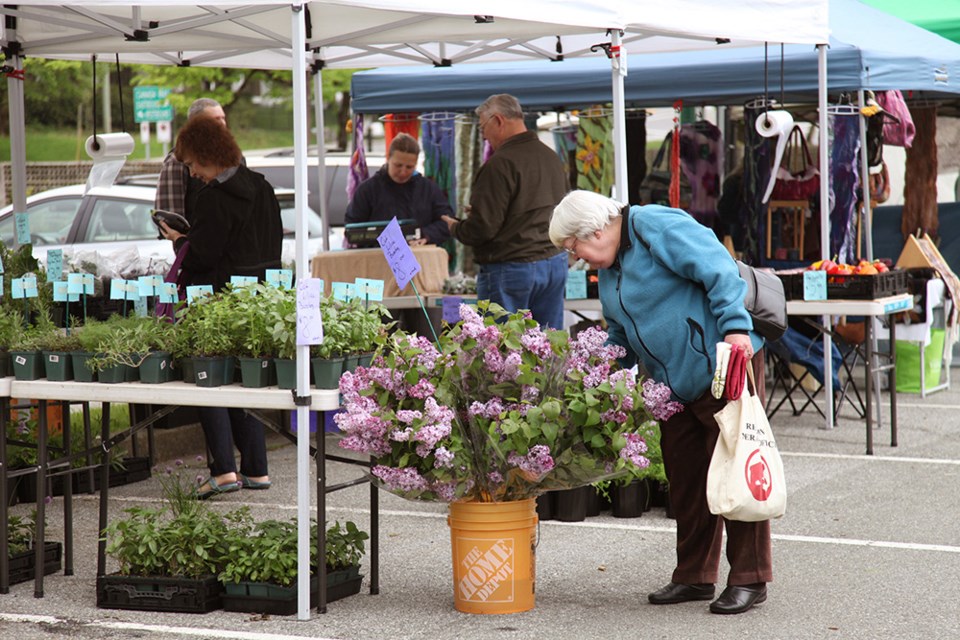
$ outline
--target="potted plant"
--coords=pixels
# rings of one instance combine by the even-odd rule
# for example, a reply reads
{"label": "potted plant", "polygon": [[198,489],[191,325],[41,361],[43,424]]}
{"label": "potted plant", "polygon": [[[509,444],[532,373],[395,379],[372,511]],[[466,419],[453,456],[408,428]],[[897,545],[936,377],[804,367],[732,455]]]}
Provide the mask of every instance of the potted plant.
{"label": "potted plant", "polygon": [[323,340],[321,344],[311,345],[310,352],[315,386],[320,389],[336,389],[344,367],[345,353],[348,348],[350,328],[350,315],[345,312],[345,303],[330,297],[321,299],[320,308],[323,327]]}
{"label": "potted plant", "polygon": [[235,335],[237,354],[241,372],[241,384],[245,387],[260,388],[273,384],[275,376],[273,362],[276,346],[269,322],[268,307],[273,299],[270,290],[279,291],[276,287],[258,284],[233,289],[230,294],[234,308],[232,331]]}
{"label": "potted plant", "polygon": [[214,387],[233,383],[233,361],[227,361],[236,351],[236,336],[233,331],[235,310],[228,292],[221,292],[211,296],[207,296],[194,300],[180,317],[176,327],[177,333],[184,337],[176,345],[192,358],[197,386]]}
{"label": "potted plant", "polygon": [[341,310],[342,320],[346,329],[345,360],[344,371],[352,371],[358,366],[369,366],[378,338],[386,333],[390,326],[383,323],[383,318],[391,318],[390,313],[383,305],[376,303],[367,303],[359,298],[354,298],[344,305]]}
{"label": "potted plant", "polygon": [[46,378],[52,381],[64,381],[73,379],[72,354],[80,349],[80,345],[76,331],[69,329],[61,329],[53,327],[42,333],[38,341],[38,345],[42,353]]}
{"label": "potted plant", "polygon": [[45,372],[43,356],[41,349],[42,345],[47,344],[57,329],[46,315],[38,315],[36,324],[31,324],[18,334],[10,346],[10,355],[13,372],[17,380],[36,380],[43,377]]}
{"label": "potted plant", "polygon": [[[34,508],[28,517],[16,515],[9,515],[7,528],[9,584],[16,584],[33,579],[35,575],[36,557],[35,547],[36,537],[36,511]],[[43,573],[47,575],[57,572],[61,569],[62,546],[60,542],[48,542],[43,543],[43,560],[44,564]]]}
{"label": "potted plant", "polygon": [[[441,336],[436,346],[427,339],[395,332],[378,352],[371,367],[342,375],[340,386],[344,409],[335,419],[344,436],[339,446],[373,457],[372,476],[382,487],[406,498],[450,502],[450,523],[455,565],[455,607],[461,611],[490,613],[520,611],[533,608],[532,561],[529,551],[536,524],[534,498],[546,490],[575,488],[600,480],[623,476],[648,465],[643,436],[647,423],[671,415],[682,407],[653,392],[663,386],[649,380],[640,386],[632,372],[616,368],[616,359],[623,352],[619,347],[605,346],[606,333],[591,327],[572,339],[560,331],[543,330],[525,313],[508,314],[496,304],[481,301],[476,307],[460,306],[461,322]],[[497,545],[508,540],[513,553],[515,599],[511,605],[495,605],[497,585],[492,583],[480,591],[462,572],[475,568],[469,551],[480,544],[481,553],[508,551]],[[478,518],[494,523],[519,522],[512,531],[479,531],[470,524]]]}
{"label": "potted plant", "polygon": [[[287,615],[293,615],[297,609],[297,526],[295,520],[283,521],[271,520],[255,523],[249,520],[231,529],[229,544],[229,558],[220,577],[225,589],[223,600],[224,610]],[[359,573],[360,561],[364,552],[364,542],[369,536],[358,529],[354,523],[348,521],[343,527],[338,521],[326,531],[327,602],[333,601],[358,592],[362,578]],[[315,573],[318,563],[316,544],[311,547],[312,580],[311,598],[314,602],[319,583]],[[317,526],[314,521],[311,528],[311,540],[317,540]]]}
{"label": "potted plant", "polygon": [[169,380],[169,373],[160,376],[159,371],[169,371],[172,360],[170,353],[173,340],[173,326],[160,318],[113,315],[105,323],[93,324],[81,332],[80,344],[82,348],[94,348],[96,353],[87,360],[87,366],[96,371],[100,382],[115,383],[139,379],[139,370],[147,363],[153,365],[154,374],[147,376],[147,382],[161,382]]}
{"label": "potted plant", "polygon": [[23,330],[23,319],[20,313],[8,304],[0,305],[0,377],[5,377],[13,375],[9,350],[14,343],[18,341]]}
{"label": "potted plant", "polygon": [[263,300],[267,316],[267,325],[270,331],[274,346],[274,361],[278,387],[282,389],[294,389],[296,385],[296,368],[295,363],[297,343],[296,337],[296,302],[295,291],[270,287],[266,287]]}
{"label": "potted plant", "polygon": [[228,550],[226,542],[234,522],[242,521],[244,515],[242,511],[222,515],[212,509],[208,503],[194,499],[194,481],[185,479],[186,466],[158,476],[163,487],[163,501],[158,507],[132,507],[124,510],[126,517],[113,520],[103,531],[107,555],[117,561],[119,567],[116,573],[97,577],[97,607],[109,608],[203,613],[220,607],[222,589],[217,577],[226,563]]}

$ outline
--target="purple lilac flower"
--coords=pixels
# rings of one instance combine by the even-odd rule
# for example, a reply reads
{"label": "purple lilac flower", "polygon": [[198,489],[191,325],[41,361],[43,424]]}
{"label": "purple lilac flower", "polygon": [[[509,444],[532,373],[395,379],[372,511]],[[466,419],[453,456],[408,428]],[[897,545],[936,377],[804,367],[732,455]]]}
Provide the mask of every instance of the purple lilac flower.
{"label": "purple lilac flower", "polygon": [[391,431],[389,435],[390,439],[394,441],[402,442],[409,441],[413,433],[413,429],[409,427],[402,430],[396,429]]}
{"label": "purple lilac flower", "polygon": [[509,351],[503,361],[502,367],[495,377],[495,382],[499,383],[513,381],[516,379],[520,372],[520,366],[522,363],[522,357],[520,352],[516,351]]}
{"label": "purple lilac flower", "polygon": [[540,394],[540,389],[533,385],[523,385],[521,392],[521,400],[528,402],[535,402],[539,398]]}
{"label": "purple lilac flower", "polygon": [[382,481],[388,490],[412,491],[425,490],[429,488],[429,483],[418,473],[416,469],[408,468],[395,468],[382,465],[377,465],[372,468],[371,473]]}
{"label": "purple lilac flower", "polygon": [[452,468],[454,456],[454,454],[442,446],[438,446],[434,452],[435,461],[433,465],[437,468]]}
{"label": "purple lilac flower", "polygon": [[503,476],[497,471],[491,471],[487,473],[487,478],[490,483],[497,485],[503,483]]}
{"label": "purple lilac flower", "polygon": [[554,468],[555,463],[548,446],[544,445],[536,445],[531,447],[525,456],[521,456],[515,453],[510,453],[507,459],[510,464],[519,468],[530,476],[537,479],[541,478],[547,473]]}
{"label": "purple lilac flower", "polygon": [[484,350],[484,364],[487,370],[493,373],[499,373],[502,369],[504,365],[504,360],[496,345],[491,344]]}
{"label": "purple lilac flower", "polygon": [[643,397],[646,408],[657,420],[665,421],[677,413],[683,410],[683,405],[678,402],[670,400],[671,392],[669,388],[665,385],[648,378],[643,383]]}
{"label": "purple lilac flower", "polygon": [[650,463],[649,459],[642,455],[647,452],[647,446],[642,437],[638,434],[626,434],[625,436],[627,443],[619,453],[620,458],[628,461],[638,468],[642,469],[648,467]]}
{"label": "purple lilac flower", "polygon": [[436,388],[428,379],[420,379],[413,387],[409,388],[407,392],[409,396],[418,399],[424,399],[429,398],[436,393]]}
{"label": "purple lilac flower", "polygon": [[586,388],[594,388],[598,386],[606,380],[607,380],[610,370],[610,365],[609,361],[604,361],[593,367],[588,367],[583,381]]}
{"label": "purple lilac flower", "polygon": [[451,426],[454,418],[454,411],[448,407],[440,405],[433,397],[428,397],[425,402],[426,420],[431,423],[439,425]]}
{"label": "purple lilac flower", "polygon": [[521,337],[520,341],[525,349],[542,359],[550,357],[552,353],[552,348],[547,334],[538,327],[534,327],[527,330]]}
{"label": "purple lilac flower", "polygon": [[622,380],[625,384],[627,389],[631,391],[636,388],[636,377],[633,371],[629,369],[620,369],[610,374],[609,379],[611,385],[615,385]]}
{"label": "purple lilac flower", "polygon": [[410,424],[422,418],[422,412],[417,410],[409,410],[403,409],[396,412],[397,419],[401,422],[406,424]]}
{"label": "purple lilac flower", "polygon": [[497,397],[493,397],[485,403],[474,401],[470,406],[468,410],[469,415],[474,416],[481,416],[490,419],[494,419],[499,418],[505,409],[501,398]]}
{"label": "purple lilac flower", "polygon": [[419,336],[411,340],[411,346],[422,351],[414,357],[417,365],[424,367],[428,372],[432,372],[440,355],[433,343],[427,337]]}
{"label": "purple lilac flower", "polygon": [[620,425],[622,425],[627,422],[628,416],[624,411],[614,409],[610,409],[601,415],[601,420],[604,422],[608,422],[613,421]]}

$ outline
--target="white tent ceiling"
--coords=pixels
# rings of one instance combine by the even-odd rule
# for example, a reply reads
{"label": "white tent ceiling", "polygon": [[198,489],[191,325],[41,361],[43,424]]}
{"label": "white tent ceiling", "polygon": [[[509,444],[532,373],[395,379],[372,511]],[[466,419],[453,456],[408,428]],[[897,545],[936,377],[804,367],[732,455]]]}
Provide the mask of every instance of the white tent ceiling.
{"label": "white tent ceiling", "polygon": [[[364,67],[417,62],[454,63],[478,59],[493,61],[557,56],[557,36],[565,56],[583,55],[590,46],[606,39],[607,28],[625,31],[623,45],[630,51],[676,50],[714,46],[717,38],[745,44],[765,41],[816,44],[828,40],[826,0],[745,0],[736,6],[715,0],[635,0],[631,2],[489,0],[485,2],[420,0],[315,0],[307,3],[307,46],[330,66]],[[259,68],[291,68],[289,1],[251,0],[242,3],[199,5],[179,0],[132,3],[127,0],[101,0],[90,3],[69,3],[47,0],[29,0],[0,8],[0,14],[16,18],[16,38],[25,56],[88,59],[91,54],[120,54],[121,62],[205,65]],[[8,36],[4,32],[0,39],[6,47]]]}

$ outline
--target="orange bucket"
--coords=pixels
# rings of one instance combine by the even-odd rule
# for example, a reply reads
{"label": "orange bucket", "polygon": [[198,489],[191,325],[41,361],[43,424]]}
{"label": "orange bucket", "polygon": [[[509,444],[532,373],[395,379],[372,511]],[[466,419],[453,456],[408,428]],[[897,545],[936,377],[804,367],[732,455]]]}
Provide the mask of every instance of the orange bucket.
{"label": "orange bucket", "polygon": [[448,523],[451,533],[455,608],[464,613],[498,614],[523,612],[532,609],[535,603],[535,560],[537,517],[535,499],[506,502],[454,502],[449,505]]}

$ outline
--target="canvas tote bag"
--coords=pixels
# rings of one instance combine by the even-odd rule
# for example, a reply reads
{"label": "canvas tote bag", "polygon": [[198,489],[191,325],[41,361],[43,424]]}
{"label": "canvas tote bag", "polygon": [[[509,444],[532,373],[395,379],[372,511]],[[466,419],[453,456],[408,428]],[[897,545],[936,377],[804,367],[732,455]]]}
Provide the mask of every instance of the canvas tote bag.
{"label": "canvas tote bag", "polygon": [[786,505],[786,489],[782,461],[761,400],[755,393],[756,387],[752,365],[748,363],[747,372],[749,384],[745,385],[739,400],[730,402],[720,411],[715,414],[720,433],[710,464],[707,477],[707,500],[711,513],[736,521],[762,521],[780,517],[784,514]]}

